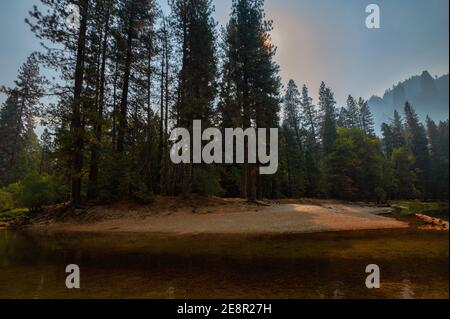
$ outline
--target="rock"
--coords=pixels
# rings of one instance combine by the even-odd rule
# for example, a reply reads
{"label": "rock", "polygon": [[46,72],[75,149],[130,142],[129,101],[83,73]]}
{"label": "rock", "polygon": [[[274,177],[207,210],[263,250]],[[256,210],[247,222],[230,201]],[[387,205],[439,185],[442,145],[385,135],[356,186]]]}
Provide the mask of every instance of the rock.
{"label": "rock", "polygon": [[86,212],[85,210],[77,209],[74,211],[74,215],[76,216],[80,216],[87,213]]}

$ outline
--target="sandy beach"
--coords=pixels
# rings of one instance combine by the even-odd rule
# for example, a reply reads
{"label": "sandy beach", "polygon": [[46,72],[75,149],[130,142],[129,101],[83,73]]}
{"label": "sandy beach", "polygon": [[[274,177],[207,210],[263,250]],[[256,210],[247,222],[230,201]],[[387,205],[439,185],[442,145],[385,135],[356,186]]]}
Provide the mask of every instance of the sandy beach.
{"label": "sandy beach", "polygon": [[31,228],[38,230],[79,232],[126,232],[149,233],[178,234],[287,234],[384,229],[399,229],[409,227],[407,223],[389,217],[381,216],[390,212],[390,208],[383,208],[361,204],[352,204],[333,201],[321,201],[315,200],[299,202],[295,201],[274,202],[264,205],[249,204],[239,199],[223,199],[215,198],[190,200],[186,201],[175,198],[158,198],[152,205],[138,206],[131,206],[127,204],[118,204],[111,206],[95,206],[81,210],[58,220],[44,215],[32,221]]}

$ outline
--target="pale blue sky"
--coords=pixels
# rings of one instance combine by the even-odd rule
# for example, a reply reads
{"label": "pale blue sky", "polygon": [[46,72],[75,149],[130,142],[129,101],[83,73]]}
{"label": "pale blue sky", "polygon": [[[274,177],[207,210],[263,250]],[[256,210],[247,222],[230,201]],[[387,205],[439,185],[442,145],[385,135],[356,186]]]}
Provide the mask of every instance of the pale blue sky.
{"label": "pale blue sky", "polygon": [[[278,46],[277,61],[280,65],[284,84],[291,78],[300,84],[307,83],[315,97],[320,81],[324,80],[335,92],[339,104],[343,104],[348,94],[369,98],[372,94],[381,94],[395,83],[428,69],[432,75],[441,75],[449,72],[449,0],[266,0],[267,17],[274,20],[273,42]],[[39,0],[0,0],[0,85],[11,85],[16,76],[17,70],[31,51],[39,49],[39,44],[24,22],[27,12]],[[365,7],[371,3],[379,4],[381,11],[381,30],[370,30],[365,27]],[[220,25],[226,24],[232,0],[215,0],[216,10],[216,17]],[[167,0],[160,0],[162,4]]]}

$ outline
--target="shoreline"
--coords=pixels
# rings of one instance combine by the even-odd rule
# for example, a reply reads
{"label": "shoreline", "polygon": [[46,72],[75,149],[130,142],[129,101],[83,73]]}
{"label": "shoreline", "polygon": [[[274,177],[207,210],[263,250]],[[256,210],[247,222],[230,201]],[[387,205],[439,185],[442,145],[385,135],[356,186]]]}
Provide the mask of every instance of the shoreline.
{"label": "shoreline", "polygon": [[35,217],[24,229],[48,232],[92,233],[135,233],[173,235],[177,236],[184,235],[285,235],[376,230],[406,229],[411,227],[409,223],[384,215],[392,213],[392,208],[371,206],[365,204],[347,203],[328,200],[319,200],[272,202],[267,205],[253,205],[237,199],[221,199],[217,198],[199,199],[184,201],[174,198],[160,198],[150,205],[132,205],[125,203],[108,206],[94,206],[79,210],[68,216],[63,217],[57,220],[51,214]]}

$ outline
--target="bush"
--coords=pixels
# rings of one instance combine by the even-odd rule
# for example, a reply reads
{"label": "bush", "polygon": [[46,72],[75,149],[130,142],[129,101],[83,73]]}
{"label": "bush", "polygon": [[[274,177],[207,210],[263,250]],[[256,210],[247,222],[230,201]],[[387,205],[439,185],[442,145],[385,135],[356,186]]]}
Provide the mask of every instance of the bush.
{"label": "bush", "polygon": [[143,204],[150,204],[154,199],[153,194],[145,183],[137,178],[135,178],[130,186],[131,190],[131,197],[136,201]]}
{"label": "bush", "polygon": [[215,166],[204,167],[194,168],[194,175],[192,184],[193,192],[194,193],[205,196],[217,195],[222,194],[223,190],[220,184],[220,176],[218,171]]}
{"label": "bush", "polygon": [[20,182],[18,187],[18,191],[16,195],[16,201],[19,206],[28,208],[32,212],[40,211],[43,206],[57,203],[64,200],[65,194],[65,190],[54,176],[48,176],[30,175]]}
{"label": "bush", "polygon": [[376,199],[377,203],[386,203],[387,197],[386,191],[382,188],[381,187],[377,187],[375,190],[374,194]]}
{"label": "bush", "polygon": [[3,190],[0,190],[0,212],[2,212],[13,209],[14,207],[14,205],[13,194],[10,193]]}

